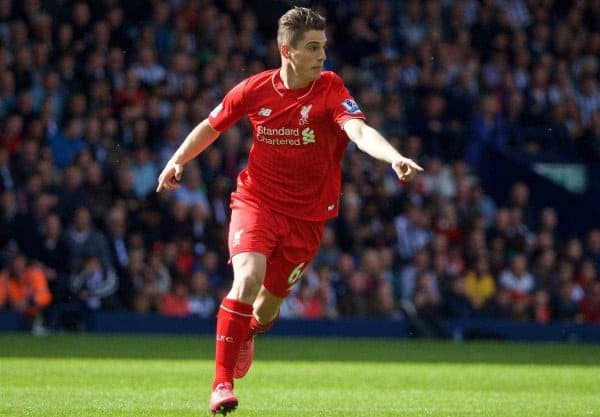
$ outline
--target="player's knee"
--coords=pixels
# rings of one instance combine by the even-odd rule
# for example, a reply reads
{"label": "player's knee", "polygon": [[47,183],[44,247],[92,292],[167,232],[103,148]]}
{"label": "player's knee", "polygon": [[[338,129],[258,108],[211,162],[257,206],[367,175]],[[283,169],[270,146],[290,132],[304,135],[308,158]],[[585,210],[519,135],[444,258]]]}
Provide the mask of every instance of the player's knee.
{"label": "player's knee", "polygon": [[261,287],[263,278],[259,272],[252,270],[239,274],[235,277],[230,295],[235,298],[248,303],[253,303]]}
{"label": "player's knee", "polygon": [[234,298],[249,303],[253,303],[260,289],[265,276],[266,266],[266,259],[264,255],[256,254],[242,254],[234,256],[232,260],[234,271],[234,282],[229,297]]}
{"label": "player's knee", "polygon": [[235,279],[239,284],[240,287],[246,288],[251,291],[256,291],[257,295],[262,284],[263,278],[259,272],[253,271],[249,271],[249,272],[241,275]]}

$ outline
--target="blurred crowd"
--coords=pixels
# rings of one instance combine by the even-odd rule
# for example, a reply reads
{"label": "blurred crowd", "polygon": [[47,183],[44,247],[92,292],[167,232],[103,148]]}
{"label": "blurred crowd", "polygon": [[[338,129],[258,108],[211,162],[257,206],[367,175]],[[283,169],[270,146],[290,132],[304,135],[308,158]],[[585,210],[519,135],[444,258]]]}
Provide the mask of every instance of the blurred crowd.
{"label": "blurred crowd", "polygon": [[[390,168],[349,147],[344,162],[341,216],[327,225],[319,254],[282,308],[281,317],[334,318],[341,316],[407,318],[424,334],[437,334],[442,318],[492,317],[547,322],[561,320],[600,324],[600,228],[578,237],[557,234],[558,214],[550,207],[536,213],[529,203],[531,191],[525,183],[515,183],[504,201],[492,201],[476,179],[484,148],[490,146],[531,155],[554,155],[591,164],[600,161],[599,1],[500,0],[348,1],[294,2],[314,6],[328,18],[328,68],[339,72],[368,118],[402,152],[425,166],[426,171],[410,184],[399,183]],[[291,6],[289,2],[226,0],[53,0],[0,1],[0,308],[22,312],[34,325],[83,329],[93,325],[93,311],[122,310],[178,316],[212,317],[232,278],[227,251],[228,202],[230,193],[252,143],[249,122],[241,121],[186,167],[180,190],[155,194],[157,174],[188,132],[208,114],[230,88],[246,76],[280,65],[275,36],[277,18]]]}

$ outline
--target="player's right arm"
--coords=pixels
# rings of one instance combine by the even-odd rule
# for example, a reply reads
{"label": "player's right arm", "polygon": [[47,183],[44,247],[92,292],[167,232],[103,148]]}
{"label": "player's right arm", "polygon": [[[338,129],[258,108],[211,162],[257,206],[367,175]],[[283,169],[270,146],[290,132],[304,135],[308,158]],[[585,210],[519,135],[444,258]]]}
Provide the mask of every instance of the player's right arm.
{"label": "player's right arm", "polygon": [[164,190],[172,190],[179,187],[179,180],[181,179],[184,165],[199,154],[217,139],[221,132],[227,129],[241,118],[245,113],[245,106],[244,97],[248,79],[246,79],[234,87],[226,94],[221,103],[212,110],[208,118],[204,120],[191,131],[167,163],[160,175],[158,181],[157,192]]}
{"label": "player's right arm", "polygon": [[329,103],[332,108],[333,119],[347,135],[358,147],[362,151],[377,159],[390,163],[392,167],[400,179],[407,181],[413,178],[416,173],[424,170],[418,164],[410,159],[403,156],[376,130],[367,124],[364,115],[352,97],[340,78],[335,73],[331,73],[332,85],[329,95]]}
{"label": "player's right arm", "polygon": [[159,192],[163,190],[172,190],[178,188],[183,171],[183,166],[188,162],[194,158],[216,140],[221,133],[214,129],[210,124],[208,119],[204,119],[201,123],[196,126],[188,135],[170,159],[165,166],[158,179],[158,185],[156,191]]}

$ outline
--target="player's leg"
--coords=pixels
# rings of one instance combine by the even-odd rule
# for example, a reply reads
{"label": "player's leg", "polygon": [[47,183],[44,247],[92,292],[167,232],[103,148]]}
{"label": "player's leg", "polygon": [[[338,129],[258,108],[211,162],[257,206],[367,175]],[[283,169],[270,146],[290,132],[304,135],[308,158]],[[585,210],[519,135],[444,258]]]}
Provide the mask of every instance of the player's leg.
{"label": "player's leg", "polygon": [[263,283],[266,273],[267,260],[265,254],[254,252],[245,252],[234,255],[231,260],[234,274],[234,280],[231,289],[226,298],[238,300],[245,303],[253,304],[256,300]]}
{"label": "player's leg", "polygon": [[271,328],[278,316],[280,307],[285,298],[275,296],[266,288],[262,286],[254,303],[254,312],[250,324],[248,335],[245,342],[241,348],[234,371],[234,378],[241,378],[245,376],[250,368],[253,360],[254,352],[254,335],[265,332]]}
{"label": "player's leg", "polygon": [[213,414],[219,412],[225,414],[237,407],[238,401],[233,392],[233,385],[234,369],[237,362],[240,349],[246,340],[252,316],[253,304],[262,285],[264,279],[266,267],[266,257],[262,254],[253,252],[237,253],[232,259],[234,278],[232,287],[226,298],[221,303],[217,317],[217,324],[215,358],[215,377],[213,383],[213,390],[210,401],[210,407]]}
{"label": "player's leg", "polygon": [[252,364],[254,352],[254,336],[271,328],[278,316],[280,306],[291,290],[301,277],[305,268],[310,262],[317,250],[322,232],[322,223],[297,221],[286,219],[286,225],[291,232],[282,245],[277,247],[269,258],[264,283],[254,303],[254,312],[247,338],[240,351],[234,373],[234,378],[241,378],[245,376]]}
{"label": "player's leg", "polygon": [[251,252],[236,254],[232,259],[234,274],[234,281],[231,289],[227,296],[222,302],[218,313],[217,322],[216,349],[216,373],[213,388],[221,382],[233,382],[233,371],[241,345],[246,340],[253,311],[253,303],[262,285],[264,279],[266,267],[266,257],[258,253]]}
{"label": "player's leg", "polygon": [[320,244],[325,223],[300,220],[286,217],[288,235],[284,241],[270,256],[263,285],[254,303],[254,312],[249,333],[249,337],[266,331],[272,327],[278,316],[280,307],[294,285],[299,281],[308,265],[316,254]]}
{"label": "player's leg", "polygon": [[233,394],[233,374],[241,346],[246,340],[252,316],[254,302],[264,280],[268,254],[272,252],[277,242],[278,227],[272,213],[251,200],[242,200],[232,196],[232,210],[228,243],[234,275],[233,285],[227,296],[223,299],[217,315],[217,324],[215,356],[215,378],[213,382],[213,392],[211,396],[210,407],[213,412],[227,413],[237,406],[237,399]]}
{"label": "player's leg", "polygon": [[286,297],[278,297],[272,293],[263,285],[260,290],[253,305],[253,319],[252,317],[249,333],[249,337],[266,331],[273,325],[279,314],[279,309]]}

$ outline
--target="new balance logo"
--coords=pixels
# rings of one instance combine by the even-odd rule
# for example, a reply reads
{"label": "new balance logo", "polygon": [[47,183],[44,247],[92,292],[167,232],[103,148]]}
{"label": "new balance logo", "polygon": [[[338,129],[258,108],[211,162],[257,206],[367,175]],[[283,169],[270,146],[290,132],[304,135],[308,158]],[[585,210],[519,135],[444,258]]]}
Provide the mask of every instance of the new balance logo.
{"label": "new balance logo", "polygon": [[272,109],[264,107],[259,110],[258,115],[261,116],[267,117],[271,115],[272,111]]}
{"label": "new balance logo", "polygon": [[302,131],[302,135],[303,143],[304,145],[316,142],[315,135],[314,131],[308,127],[303,130]]}

